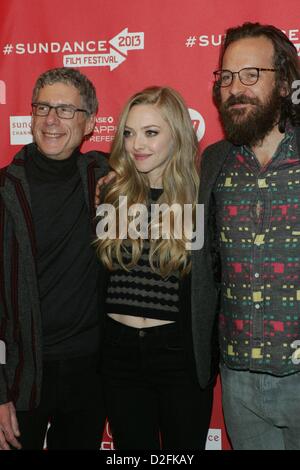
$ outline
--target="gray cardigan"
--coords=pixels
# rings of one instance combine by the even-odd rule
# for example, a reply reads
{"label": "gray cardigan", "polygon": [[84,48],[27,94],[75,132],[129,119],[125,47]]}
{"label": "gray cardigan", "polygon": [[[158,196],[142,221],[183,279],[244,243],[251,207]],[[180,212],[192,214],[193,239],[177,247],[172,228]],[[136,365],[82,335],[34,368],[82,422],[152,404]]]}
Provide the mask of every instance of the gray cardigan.
{"label": "gray cardigan", "polygon": [[[0,405],[12,400],[18,410],[27,410],[35,407],[39,404],[42,376],[42,339],[41,316],[35,260],[36,254],[35,234],[30,206],[30,200],[29,187],[26,178],[24,165],[25,159],[30,154],[33,144],[29,144],[21,149],[9,166],[0,170],[0,338],[6,345],[6,365],[0,365]],[[84,190],[85,198],[91,218],[91,230],[92,232],[95,214],[94,203],[95,180],[108,172],[108,165],[104,154],[94,151],[79,156],[78,165]]]}

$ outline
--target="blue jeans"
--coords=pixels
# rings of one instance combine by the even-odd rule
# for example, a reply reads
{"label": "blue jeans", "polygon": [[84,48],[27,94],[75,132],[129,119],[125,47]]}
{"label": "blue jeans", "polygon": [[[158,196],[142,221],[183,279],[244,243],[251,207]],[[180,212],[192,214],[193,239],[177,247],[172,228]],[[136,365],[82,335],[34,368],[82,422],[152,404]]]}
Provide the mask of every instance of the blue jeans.
{"label": "blue jeans", "polygon": [[239,450],[300,450],[300,373],[282,377],[273,376],[268,374],[234,370],[222,365],[221,368],[223,409],[226,427],[234,449]]}
{"label": "blue jeans", "polygon": [[169,324],[162,326],[139,329],[126,326],[107,317],[103,358],[103,374],[105,395],[109,421],[113,437],[115,448],[119,450],[125,450],[141,449],[146,450],[173,449],[204,449],[210,420],[213,396],[213,385],[203,391],[196,380],[188,370],[180,333],[176,323]]}

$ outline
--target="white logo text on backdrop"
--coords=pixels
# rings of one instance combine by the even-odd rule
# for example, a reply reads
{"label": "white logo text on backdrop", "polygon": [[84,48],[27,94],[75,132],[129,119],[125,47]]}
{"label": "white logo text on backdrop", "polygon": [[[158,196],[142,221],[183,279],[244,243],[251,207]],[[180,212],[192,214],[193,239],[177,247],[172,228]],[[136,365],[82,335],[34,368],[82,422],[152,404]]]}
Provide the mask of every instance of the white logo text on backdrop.
{"label": "white logo text on backdrop", "polygon": [[6,104],[6,85],[4,81],[0,80],[0,104]]}

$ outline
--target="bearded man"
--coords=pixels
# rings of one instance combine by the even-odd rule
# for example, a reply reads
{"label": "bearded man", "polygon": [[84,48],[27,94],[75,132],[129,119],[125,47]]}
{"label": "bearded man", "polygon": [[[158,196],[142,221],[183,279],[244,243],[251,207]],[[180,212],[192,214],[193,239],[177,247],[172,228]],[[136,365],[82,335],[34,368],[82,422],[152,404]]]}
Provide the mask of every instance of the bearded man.
{"label": "bearded man", "polygon": [[293,83],[300,78],[299,60],[296,49],[283,32],[273,26],[256,23],[246,23],[241,26],[229,29],[221,52],[219,68],[215,73],[214,98],[218,108],[226,139],[207,148],[202,159],[202,182],[199,202],[204,203],[208,214],[213,217],[215,224],[215,242],[221,265],[219,332],[224,415],[227,428],[234,449],[300,449],[300,377],[300,149],[299,106],[296,102]]}

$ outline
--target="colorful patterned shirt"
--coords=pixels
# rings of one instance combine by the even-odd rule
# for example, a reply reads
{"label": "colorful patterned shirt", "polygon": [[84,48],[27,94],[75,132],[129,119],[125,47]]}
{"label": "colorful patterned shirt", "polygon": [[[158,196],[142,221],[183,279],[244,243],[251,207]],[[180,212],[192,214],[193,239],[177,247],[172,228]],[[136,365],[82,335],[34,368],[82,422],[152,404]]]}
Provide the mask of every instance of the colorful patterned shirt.
{"label": "colorful patterned shirt", "polygon": [[258,371],[281,376],[300,371],[300,331],[299,327],[300,311],[300,162],[294,130],[289,128],[271,160],[266,166],[262,167],[253,152],[248,147],[234,147],[227,158],[215,185],[214,196],[217,207],[217,221],[222,267],[221,312],[220,321],[220,347],[225,362],[230,368]]}

